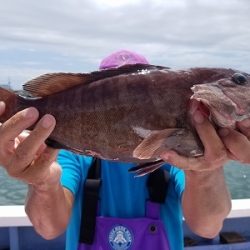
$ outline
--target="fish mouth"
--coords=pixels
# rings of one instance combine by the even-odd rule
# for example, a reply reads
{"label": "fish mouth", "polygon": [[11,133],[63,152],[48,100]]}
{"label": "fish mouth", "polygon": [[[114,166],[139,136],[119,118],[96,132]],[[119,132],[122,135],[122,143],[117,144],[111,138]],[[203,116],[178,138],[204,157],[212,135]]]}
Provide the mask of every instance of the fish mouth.
{"label": "fish mouth", "polygon": [[232,96],[227,94],[225,90],[224,92],[222,89],[222,91],[226,97],[230,100],[231,100],[231,101],[235,108],[235,113],[238,117],[242,117],[240,116],[244,117],[246,113],[245,109],[242,107],[241,106],[238,100]]}
{"label": "fish mouth", "polygon": [[194,93],[191,97],[191,99],[194,99],[202,103],[206,107],[207,107],[210,113],[210,118],[215,121],[215,123],[221,127],[235,127],[235,123],[249,117],[250,113],[248,116],[245,111],[241,106],[238,101],[217,85],[212,84],[210,85],[203,84],[194,85],[191,89]]}
{"label": "fish mouth", "polygon": [[220,89],[225,96],[226,97],[231,101],[232,105],[234,108],[234,112],[232,114],[233,119],[237,121],[241,121],[245,119],[250,117],[250,114],[247,114],[247,112],[245,108],[240,104],[240,100],[232,95],[228,93],[227,92],[227,91],[220,88]]}
{"label": "fish mouth", "polygon": [[[211,105],[208,101],[208,100],[201,98],[192,97],[192,99],[194,99],[198,101],[207,108],[209,114],[206,116],[208,116],[210,120],[214,120],[216,124],[217,124],[221,127],[235,127],[235,120],[232,115],[221,112]],[[203,112],[202,112],[203,114],[205,113]],[[204,108],[203,109],[204,111]]]}

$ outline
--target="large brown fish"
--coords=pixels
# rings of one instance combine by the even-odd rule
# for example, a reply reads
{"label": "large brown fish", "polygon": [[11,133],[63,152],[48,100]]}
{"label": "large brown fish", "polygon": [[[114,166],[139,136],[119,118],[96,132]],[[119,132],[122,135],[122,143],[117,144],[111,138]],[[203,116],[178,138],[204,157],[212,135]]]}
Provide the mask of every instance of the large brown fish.
{"label": "large brown fish", "polygon": [[6,113],[0,117],[2,123],[18,111],[30,106],[36,107],[39,111],[41,116],[47,113],[51,114],[56,118],[57,124],[49,139],[51,145],[71,150],[83,154],[96,156],[105,159],[130,162],[154,162],[159,160],[159,156],[163,150],[172,149],[186,156],[197,156],[203,154],[203,148],[189,120],[188,111],[188,104],[191,98],[201,101],[210,111],[211,118],[217,126],[228,127],[234,127],[236,122],[250,117],[250,75],[230,69],[212,68],[194,68],[187,70],[173,70],[164,67],[149,65],[129,65],[118,68],[94,72],[87,74],[56,73],[43,75],[25,84],[23,96],[3,89],[0,90],[0,100],[6,102],[7,106]]}

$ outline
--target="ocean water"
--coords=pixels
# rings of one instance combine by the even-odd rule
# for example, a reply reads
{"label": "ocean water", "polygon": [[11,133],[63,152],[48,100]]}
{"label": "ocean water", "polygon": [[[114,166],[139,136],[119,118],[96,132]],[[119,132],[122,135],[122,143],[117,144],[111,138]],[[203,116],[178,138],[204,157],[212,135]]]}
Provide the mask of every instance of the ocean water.
{"label": "ocean water", "polygon": [[225,171],[226,181],[230,190],[232,198],[235,199],[243,199],[250,198],[250,164],[240,164],[237,162],[233,161],[224,166]]}
{"label": "ocean water", "polygon": [[[240,164],[236,162],[229,162],[225,167],[225,172],[226,180],[230,190],[233,199],[239,199],[250,198],[250,165],[246,165]],[[7,176],[7,175],[4,169],[0,168],[0,205],[20,205],[24,204],[27,191],[27,185],[22,183]]]}

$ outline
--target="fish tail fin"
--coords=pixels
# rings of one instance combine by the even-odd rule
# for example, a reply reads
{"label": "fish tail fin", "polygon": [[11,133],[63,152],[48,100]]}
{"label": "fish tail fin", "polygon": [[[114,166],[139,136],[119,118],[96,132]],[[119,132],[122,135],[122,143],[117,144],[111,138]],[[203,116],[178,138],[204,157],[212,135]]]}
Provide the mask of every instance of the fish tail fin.
{"label": "fish tail fin", "polygon": [[0,101],[4,102],[6,106],[5,111],[0,117],[0,122],[4,122],[5,121],[9,118],[14,114],[16,110],[17,102],[18,99],[16,93],[11,90],[10,90],[0,87]]}

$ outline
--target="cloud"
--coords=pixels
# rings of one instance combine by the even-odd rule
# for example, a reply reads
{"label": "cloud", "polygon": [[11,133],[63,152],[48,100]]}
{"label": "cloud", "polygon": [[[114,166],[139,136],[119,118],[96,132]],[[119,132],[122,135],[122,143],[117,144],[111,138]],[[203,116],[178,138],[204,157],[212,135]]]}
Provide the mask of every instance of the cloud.
{"label": "cloud", "polygon": [[154,0],[122,0],[118,1],[112,0],[88,0],[84,1],[76,0],[69,1],[63,0],[45,1],[19,0],[9,0],[0,6],[0,83],[5,82],[10,78],[16,88],[20,88],[22,83],[41,73],[60,71],[88,71],[96,69],[101,58],[113,51],[122,48],[131,49],[143,54],[153,63],[178,68],[184,67],[207,66],[230,67],[250,72],[250,2],[246,0],[223,0],[219,2],[212,0],[203,1],[193,0],[178,0],[172,1]]}

